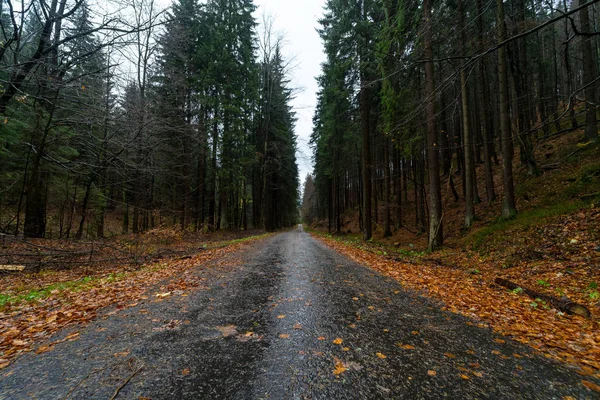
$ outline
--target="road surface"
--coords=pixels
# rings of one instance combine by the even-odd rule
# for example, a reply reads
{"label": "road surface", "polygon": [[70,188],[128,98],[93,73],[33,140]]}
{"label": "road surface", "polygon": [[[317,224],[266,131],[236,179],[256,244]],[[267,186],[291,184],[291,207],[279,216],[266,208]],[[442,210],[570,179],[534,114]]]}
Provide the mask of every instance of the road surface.
{"label": "road surface", "polygon": [[194,272],[202,281],[202,286],[188,296],[171,296],[157,302],[153,292],[135,307],[116,312],[108,310],[102,317],[84,327],[76,327],[60,333],[64,337],[75,329],[80,332],[79,339],[58,344],[53,351],[38,355],[26,354],[0,373],[0,399],[108,399],[114,396],[119,399],[484,399],[529,399],[598,398],[581,385],[581,377],[568,367],[534,354],[529,348],[509,341],[503,342],[489,330],[466,324],[469,319],[440,310],[440,305],[402,288],[398,283],[343,257],[314,239],[300,228],[258,242],[243,254],[233,254],[217,265],[199,266]]}

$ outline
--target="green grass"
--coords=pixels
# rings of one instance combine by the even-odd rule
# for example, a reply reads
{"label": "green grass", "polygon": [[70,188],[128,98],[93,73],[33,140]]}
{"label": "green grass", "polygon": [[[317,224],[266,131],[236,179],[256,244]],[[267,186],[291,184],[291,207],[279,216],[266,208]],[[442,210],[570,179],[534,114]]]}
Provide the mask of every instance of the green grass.
{"label": "green grass", "polygon": [[[96,277],[88,276],[79,280],[61,282],[49,285],[41,288],[29,289],[23,289],[21,292],[13,294],[0,293],[0,310],[11,305],[17,305],[24,302],[36,302],[46,298],[56,291],[62,292],[66,290],[73,292],[88,290],[100,283],[110,283],[120,281],[127,277],[131,273],[125,272],[111,273],[106,276],[100,276]],[[204,248],[217,248],[258,239],[270,235],[266,232],[265,234],[250,236],[238,239],[214,243]],[[160,263],[148,265],[144,270],[148,270],[152,272],[168,267],[168,263]],[[41,274],[46,274],[46,271],[42,271]]]}
{"label": "green grass", "polygon": [[538,208],[520,213],[515,219],[509,220],[499,219],[487,226],[473,232],[467,242],[471,243],[473,249],[477,250],[483,247],[487,244],[494,244],[504,239],[504,234],[510,230],[526,230],[533,226],[542,224],[545,219],[573,212],[585,206],[585,203],[578,201],[573,202],[560,202],[551,206]]}
{"label": "green grass", "polygon": [[[68,289],[68,290],[76,292],[91,288],[100,278],[96,278],[89,276],[87,277],[73,281],[67,281],[49,285],[45,287],[36,289],[27,290],[21,293],[13,294],[14,295],[8,294],[0,293],[0,309],[1,309],[8,305],[16,305],[25,302],[30,302],[42,300],[50,296],[52,292],[57,290],[61,292]],[[107,279],[117,280],[115,278],[111,277],[112,273]],[[120,276],[125,274],[116,274]]]}

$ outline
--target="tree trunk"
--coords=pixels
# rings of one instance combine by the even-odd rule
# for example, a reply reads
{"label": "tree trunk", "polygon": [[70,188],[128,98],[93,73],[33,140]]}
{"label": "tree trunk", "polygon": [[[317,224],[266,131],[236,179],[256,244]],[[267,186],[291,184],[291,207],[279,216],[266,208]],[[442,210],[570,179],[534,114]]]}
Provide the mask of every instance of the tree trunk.
{"label": "tree trunk", "polygon": [[372,194],[371,177],[370,144],[370,126],[369,119],[370,113],[369,100],[369,91],[364,74],[362,77],[361,87],[359,96],[360,100],[360,109],[362,140],[362,171],[363,193],[363,236],[364,240],[370,240],[372,237],[372,230],[371,217],[372,213],[371,206],[371,198]]}
{"label": "tree trunk", "polygon": [[424,35],[425,81],[426,114],[427,124],[427,152],[429,179],[430,214],[428,250],[433,251],[443,245],[443,232],[442,209],[440,175],[439,166],[436,122],[434,68],[433,63],[432,36],[431,11],[431,0],[424,0],[423,9]]}
{"label": "tree trunk", "polygon": [[[460,72],[461,90],[463,129],[463,139],[465,163],[465,202],[466,206],[464,227],[468,229],[472,226],[475,218],[474,201],[474,167],[472,139],[472,135],[470,127],[469,105],[467,81],[465,68],[463,67]],[[465,43],[467,42],[464,23],[464,13],[462,0],[458,0],[459,24],[459,30],[461,33],[460,46],[462,56],[466,55]]]}
{"label": "tree trunk", "polygon": [[[583,82],[585,87],[586,109],[585,139],[589,141],[594,141],[598,140],[598,132],[596,116],[597,109],[596,104],[596,84],[595,80],[597,75],[592,46],[593,37],[583,37],[582,49],[583,67]],[[589,7],[585,7],[580,11],[581,25],[581,29],[582,33],[590,33]],[[580,5],[586,5],[588,0],[580,0]]]}
{"label": "tree trunk", "polygon": [[389,151],[389,140],[384,133],[383,137],[384,143],[384,237],[386,238],[392,236],[390,220],[390,208],[391,186],[390,168]]}
{"label": "tree trunk", "polygon": [[[509,110],[508,83],[506,52],[505,46],[501,46],[498,50],[498,79],[500,111],[500,134],[502,143],[504,200],[502,210],[502,217],[505,219],[511,219],[515,217],[517,213],[514,194],[513,167],[512,163],[514,151]],[[503,0],[496,0],[497,8],[498,43],[502,43],[507,37],[504,13],[504,5]]]}

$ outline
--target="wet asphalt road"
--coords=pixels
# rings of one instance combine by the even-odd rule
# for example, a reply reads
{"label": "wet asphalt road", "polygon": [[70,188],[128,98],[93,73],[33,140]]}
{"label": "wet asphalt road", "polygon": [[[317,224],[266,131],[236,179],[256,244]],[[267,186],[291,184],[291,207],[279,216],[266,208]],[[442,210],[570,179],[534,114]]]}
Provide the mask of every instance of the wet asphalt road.
{"label": "wet asphalt road", "polygon": [[185,297],[173,296],[157,302],[151,290],[148,299],[134,307],[116,312],[109,310],[100,318],[84,327],[75,327],[60,334],[64,337],[74,331],[80,331],[79,340],[60,343],[50,353],[25,355],[0,373],[0,399],[108,399],[116,393],[119,399],[403,399],[561,399],[567,395],[577,399],[599,398],[581,385],[581,377],[572,369],[534,354],[526,347],[511,342],[498,343],[490,330],[467,325],[467,318],[438,310],[439,306],[414,293],[404,291],[399,284],[343,257],[313,239],[300,228],[258,242],[246,254],[232,256],[209,268],[200,267],[192,272],[202,283],[202,287]]}

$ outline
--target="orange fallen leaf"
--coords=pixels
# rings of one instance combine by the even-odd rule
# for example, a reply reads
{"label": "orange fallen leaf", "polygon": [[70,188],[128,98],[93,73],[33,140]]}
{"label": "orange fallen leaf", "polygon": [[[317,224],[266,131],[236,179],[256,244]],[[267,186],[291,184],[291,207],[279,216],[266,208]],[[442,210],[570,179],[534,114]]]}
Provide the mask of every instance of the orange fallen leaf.
{"label": "orange fallen leaf", "polygon": [[2,369],[8,366],[9,364],[10,366],[10,362],[8,360],[0,359],[0,369]]}
{"label": "orange fallen leaf", "polygon": [[65,340],[73,340],[79,336],[81,334],[78,332],[74,332],[76,333],[72,333],[65,337]]}
{"label": "orange fallen leaf", "polygon": [[36,351],[36,354],[40,354],[45,353],[50,351],[55,347],[52,345],[42,345],[44,346],[40,346]]}
{"label": "orange fallen leaf", "polygon": [[412,331],[412,333],[411,331],[412,335],[419,335],[419,332],[417,331]]}
{"label": "orange fallen leaf", "polygon": [[436,376],[437,374],[437,372],[433,370],[428,370],[427,373],[429,376]]}
{"label": "orange fallen leaf", "polygon": [[286,317],[286,315],[278,315],[277,317],[278,319],[282,319]]}
{"label": "orange fallen leaf", "polygon": [[318,339],[320,341],[322,341],[326,339],[324,336],[319,336]]}
{"label": "orange fallen leaf", "polygon": [[468,380],[470,379],[470,377],[464,374],[462,374],[459,376],[463,379]]}
{"label": "orange fallen leaf", "polygon": [[594,383],[586,380],[581,380],[582,384],[587,388],[593,390],[597,392],[600,392],[600,385]]}
{"label": "orange fallen leaf", "polygon": [[333,371],[333,374],[337,376],[338,375],[339,375],[347,370],[346,366],[344,365],[342,361],[334,357],[335,367]]}
{"label": "orange fallen leaf", "polygon": [[245,337],[249,337],[253,336],[254,332],[250,331],[246,332],[244,335]]}
{"label": "orange fallen leaf", "polygon": [[385,359],[388,357],[386,356],[382,353],[378,352],[377,351],[376,356],[381,359]]}
{"label": "orange fallen leaf", "polygon": [[296,323],[293,327],[293,328],[298,330],[302,329],[302,325],[300,323]]}
{"label": "orange fallen leaf", "polygon": [[339,345],[343,343],[343,339],[339,338],[335,338],[337,339],[333,340],[333,344]]}
{"label": "orange fallen leaf", "polygon": [[483,373],[476,371],[472,371],[472,374],[476,376],[481,378],[482,376],[483,378]]}
{"label": "orange fallen leaf", "polygon": [[495,342],[500,344],[504,344],[505,342],[505,340],[497,338],[493,340]]}
{"label": "orange fallen leaf", "polygon": [[283,334],[279,334],[279,337],[282,339],[288,339],[290,335],[288,334],[287,334],[281,333]]}
{"label": "orange fallen leaf", "polygon": [[452,359],[456,358],[456,355],[455,355],[451,353],[444,353],[444,357],[445,356],[449,358],[453,358]]}
{"label": "orange fallen leaf", "polygon": [[164,293],[158,293],[157,292],[156,297],[160,298],[164,298],[167,297],[171,295],[171,292],[166,292]]}
{"label": "orange fallen leaf", "polygon": [[22,340],[16,339],[12,341],[12,345],[14,346],[18,346],[20,347],[28,345],[26,344],[28,343]]}
{"label": "orange fallen leaf", "polygon": [[406,345],[399,344],[399,348],[400,347],[407,350],[412,350],[416,348],[414,346],[409,344],[404,344]]}
{"label": "orange fallen leaf", "polygon": [[354,297],[353,296],[352,300],[356,301],[360,299],[358,297]]}
{"label": "orange fallen leaf", "polygon": [[477,353],[473,350],[470,350],[470,349],[466,351],[466,353],[471,355],[475,355]]}
{"label": "orange fallen leaf", "polygon": [[500,351],[496,350],[492,350],[492,354],[496,355],[500,355],[501,353]]}
{"label": "orange fallen leaf", "polygon": [[191,371],[190,370],[189,368],[186,368],[182,370],[181,374],[184,376],[185,376],[189,375]]}
{"label": "orange fallen leaf", "polygon": [[342,350],[344,351],[348,351],[351,349],[348,347],[343,347]]}

